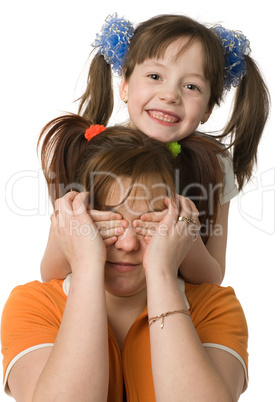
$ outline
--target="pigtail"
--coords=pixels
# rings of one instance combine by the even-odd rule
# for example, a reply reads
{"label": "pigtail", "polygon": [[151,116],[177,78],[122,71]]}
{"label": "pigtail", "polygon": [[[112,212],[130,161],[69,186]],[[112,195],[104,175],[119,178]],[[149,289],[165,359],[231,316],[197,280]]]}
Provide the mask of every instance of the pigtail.
{"label": "pigtail", "polygon": [[234,172],[237,179],[239,190],[241,190],[245,183],[250,179],[254,165],[257,161],[257,149],[269,112],[269,93],[266,85],[262,78],[258,67],[252,59],[248,56],[244,56],[246,64],[246,74],[242,79],[236,90],[235,100],[232,115],[230,120],[226,126],[222,136],[231,135],[231,145],[233,145],[233,160]]}
{"label": "pigtail", "polygon": [[80,156],[85,153],[87,142],[84,135],[86,130],[90,126],[90,122],[77,115],[70,114],[53,119],[45,126],[41,132],[38,140],[37,149],[38,154],[40,147],[40,152],[42,168],[46,179],[50,198],[53,205],[55,200],[61,197],[72,189],[83,191],[78,187],[80,183],[76,183],[77,164]]}
{"label": "pigtail", "polygon": [[100,124],[106,126],[113,112],[114,100],[112,84],[112,75],[111,66],[104,60],[104,56],[97,54],[92,61],[89,70],[87,82],[87,87],[84,94],[81,97],[78,112],[84,118],[91,121],[95,124]]}

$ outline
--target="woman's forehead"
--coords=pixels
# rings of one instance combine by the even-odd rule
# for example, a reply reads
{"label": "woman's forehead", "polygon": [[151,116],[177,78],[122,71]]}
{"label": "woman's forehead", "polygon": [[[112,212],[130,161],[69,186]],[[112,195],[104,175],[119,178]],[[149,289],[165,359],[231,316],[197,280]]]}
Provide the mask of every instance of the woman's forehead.
{"label": "woman's forehead", "polygon": [[170,195],[169,190],[163,181],[155,180],[142,180],[131,185],[131,178],[123,178],[112,185],[105,200],[105,204],[106,208],[114,207],[116,210],[125,209],[131,212],[133,211],[136,213],[141,212],[141,213],[149,211],[157,211],[165,209],[164,198]]}

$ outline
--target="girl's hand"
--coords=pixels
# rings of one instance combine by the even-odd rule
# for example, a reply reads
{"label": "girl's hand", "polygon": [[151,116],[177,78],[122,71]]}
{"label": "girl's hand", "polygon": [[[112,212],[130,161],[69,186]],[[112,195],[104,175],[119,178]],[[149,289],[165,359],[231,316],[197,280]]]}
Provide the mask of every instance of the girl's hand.
{"label": "girl's hand", "polygon": [[73,191],[68,193],[63,197],[55,201],[55,212],[51,217],[53,228],[55,238],[65,256],[69,262],[73,273],[76,266],[81,272],[84,267],[92,266],[95,261],[105,265],[106,257],[106,248],[97,228],[87,210],[88,200],[88,193],[78,193]]}
{"label": "girl's hand", "polygon": [[[165,204],[168,208],[167,213],[163,214],[162,220],[157,224],[157,228],[154,234],[152,235],[144,254],[143,260],[143,264],[146,274],[163,273],[170,273],[176,277],[180,264],[192,246],[193,242],[196,238],[199,228],[198,212],[193,202],[182,196],[177,196],[176,204],[168,198],[165,199]],[[183,217],[184,220],[179,220],[179,217]]]}
{"label": "girl's hand", "polygon": [[128,222],[122,218],[121,214],[110,211],[91,210],[93,209],[87,211],[93,220],[100,234],[104,241],[105,246],[107,247],[113,244],[117,241],[117,237],[124,233],[124,229],[128,227]]}

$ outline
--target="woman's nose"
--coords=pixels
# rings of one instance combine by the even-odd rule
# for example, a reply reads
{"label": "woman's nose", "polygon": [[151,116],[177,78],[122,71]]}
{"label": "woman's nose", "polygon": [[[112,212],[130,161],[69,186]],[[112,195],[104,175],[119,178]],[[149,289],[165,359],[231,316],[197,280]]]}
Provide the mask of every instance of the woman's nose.
{"label": "woman's nose", "polygon": [[135,229],[130,224],[124,231],[124,233],[118,237],[117,241],[115,243],[115,247],[122,250],[126,252],[136,251],[139,249],[140,245],[139,236],[141,235],[136,234]]}

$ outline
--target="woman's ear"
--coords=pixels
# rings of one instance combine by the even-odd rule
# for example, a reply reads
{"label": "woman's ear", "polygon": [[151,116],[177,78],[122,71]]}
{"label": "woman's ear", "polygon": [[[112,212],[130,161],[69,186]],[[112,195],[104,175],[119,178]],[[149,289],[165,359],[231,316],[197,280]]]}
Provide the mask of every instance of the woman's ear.
{"label": "woman's ear", "polygon": [[128,99],[128,84],[126,79],[122,76],[120,87],[120,89],[119,91],[121,100],[125,103],[127,103]]}

